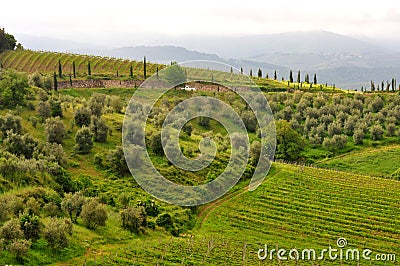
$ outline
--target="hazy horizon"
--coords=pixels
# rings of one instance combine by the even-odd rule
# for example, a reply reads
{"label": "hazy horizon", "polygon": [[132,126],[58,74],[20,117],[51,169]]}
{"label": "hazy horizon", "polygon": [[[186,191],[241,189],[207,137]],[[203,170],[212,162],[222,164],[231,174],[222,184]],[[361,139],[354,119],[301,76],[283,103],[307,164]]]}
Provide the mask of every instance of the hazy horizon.
{"label": "hazy horizon", "polygon": [[[165,40],[189,36],[205,36],[209,37],[254,35],[304,31],[328,31],[343,35],[360,37],[364,39],[391,40],[400,40],[400,31],[400,2],[387,0],[379,1],[363,1],[359,0],[351,1],[340,0],[332,2],[306,0],[301,2],[297,1],[282,0],[277,3],[262,1],[254,1],[249,4],[244,2],[222,1],[214,1],[206,0],[199,4],[185,3],[176,0],[167,2],[163,1],[141,2],[115,1],[110,3],[70,0],[67,5],[57,6],[48,0],[43,1],[21,1],[18,16],[11,12],[3,13],[0,26],[5,28],[9,32],[22,35],[26,34],[35,36],[56,38],[62,40],[71,40],[81,43],[95,44],[114,47],[138,45],[151,45],[164,44]],[[5,1],[2,5],[3,10],[13,9],[15,4]]]}

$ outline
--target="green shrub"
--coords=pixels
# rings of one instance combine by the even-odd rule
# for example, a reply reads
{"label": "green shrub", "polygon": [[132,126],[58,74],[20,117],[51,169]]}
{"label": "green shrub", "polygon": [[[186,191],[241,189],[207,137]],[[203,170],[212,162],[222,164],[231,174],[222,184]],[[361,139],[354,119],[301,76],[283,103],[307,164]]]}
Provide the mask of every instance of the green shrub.
{"label": "green shrub", "polygon": [[93,139],[92,141],[93,136],[88,127],[84,126],[82,128],[78,130],[75,136],[75,141],[76,145],[75,146],[75,150],[79,153],[83,154],[87,154],[89,153],[93,146]]}
{"label": "green shrub", "polygon": [[146,223],[146,214],[143,208],[131,207],[129,207],[121,211],[121,216],[122,226],[123,228],[128,230],[132,233],[137,234],[142,233],[145,231]]}
{"label": "green shrub", "polygon": [[107,219],[108,219],[107,210],[104,204],[99,203],[97,199],[91,199],[84,204],[82,210],[81,217],[86,227],[90,229],[95,229],[99,226],[105,226]]}
{"label": "green shrub", "polygon": [[65,136],[65,127],[63,123],[59,117],[54,117],[56,118],[50,118],[46,119],[45,129],[47,140],[48,142],[62,144],[64,136]]}
{"label": "green shrub", "polygon": [[54,250],[59,250],[68,246],[69,245],[69,241],[67,237],[67,235],[72,233],[72,225],[69,221],[65,219],[55,218],[51,218],[49,223],[45,227],[43,235],[49,246]]}

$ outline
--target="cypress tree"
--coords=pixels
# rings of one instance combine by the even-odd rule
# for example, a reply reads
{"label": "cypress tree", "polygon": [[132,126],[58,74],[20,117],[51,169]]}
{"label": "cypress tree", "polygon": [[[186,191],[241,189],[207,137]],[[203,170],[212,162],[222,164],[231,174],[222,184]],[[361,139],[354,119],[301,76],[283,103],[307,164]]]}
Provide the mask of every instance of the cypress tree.
{"label": "cypress tree", "polygon": [[158,80],[159,76],[159,68],[157,65],[156,72],[156,77]]}
{"label": "cypress tree", "polygon": [[[375,85],[373,81],[371,79],[371,84],[370,82],[371,86],[370,84],[371,90],[372,92],[375,91]],[[379,84],[378,86],[378,91],[379,89]]]}
{"label": "cypress tree", "polygon": [[277,80],[277,73],[275,69],[274,74],[274,80]]}
{"label": "cypress tree", "polygon": [[301,75],[300,71],[298,71],[297,76],[297,83],[300,83],[301,81]]}
{"label": "cypress tree", "polygon": [[130,69],[130,77],[133,78],[133,68],[131,64]]}
{"label": "cypress tree", "polygon": [[269,76],[267,72],[266,75],[266,79],[269,79]]}
{"label": "cypress tree", "polygon": [[91,68],[90,61],[88,61],[88,66],[87,64],[88,71],[88,75],[91,76]]}
{"label": "cypress tree", "polygon": [[62,78],[62,67],[60,59],[59,59],[58,63],[59,77]]}
{"label": "cypress tree", "polygon": [[58,85],[56,72],[54,72],[53,76],[54,82],[53,87],[54,85],[54,90],[57,91],[58,89]]}
{"label": "cypress tree", "polygon": [[317,76],[318,75],[314,74],[314,83],[316,86],[317,82]]}
{"label": "cypress tree", "polygon": [[289,81],[291,83],[293,83],[293,75],[292,70],[290,70]]}
{"label": "cypress tree", "polygon": [[146,67],[147,69],[146,62],[146,56],[144,56],[144,58],[143,62],[144,66],[143,70],[144,78],[145,80],[147,77],[147,71]]}
{"label": "cypress tree", "polygon": [[392,78],[392,91],[395,91],[395,80],[396,79]]}
{"label": "cypress tree", "polygon": [[262,71],[259,67],[258,72],[258,77],[261,78],[262,78]]}
{"label": "cypress tree", "polygon": [[243,74],[243,68],[241,66],[240,73]]}
{"label": "cypress tree", "polygon": [[252,69],[250,69],[250,74],[249,72],[251,78],[252,76]]}
{"label": "cypress tree", "polygon": [[231,66],[230,71],[230,73],[233,73],[233,68]]}
{"label": "cypress tree", "polygon": [[76,78],[76,68],[75,61],[73,61],[73,66],[72,64],[73,72],[73,77]]}
{"label": "cypress tree", "polygon": [[305,79],[305,83],[309,83],[309,76],[310,75],[306,74]]}

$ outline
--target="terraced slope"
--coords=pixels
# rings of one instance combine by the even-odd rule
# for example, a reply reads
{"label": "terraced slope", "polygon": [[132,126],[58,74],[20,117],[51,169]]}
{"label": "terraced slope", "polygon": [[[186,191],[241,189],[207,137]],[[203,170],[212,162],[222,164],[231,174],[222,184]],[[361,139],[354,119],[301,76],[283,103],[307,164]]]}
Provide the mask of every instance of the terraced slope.
{"label": "terraced slope", "polygon": [[[3,65],[4,68],[12,68],[29,73],[39,72],[44,73],[53,73],[54,71],[58,72],[58,63],[60,59],[64,74],[68,74],[73,72],[73,62],[75,62],[76,68],[76,72],[78,76],[86,76],[88,71],[88,62],[90,62],[92,75],[100,74],[104,75],[109,74],[116,75],[117,70],[121,76],[122,75],[128,76],[130,73],[130,67],[132,66],[134,74],[138,75],[140,78],[143,74],[143,62],[133,61],[121,59],[104,57],[93,56],[72,54],[49,52],[42,52],[26,50],[22,51],[8,51],[0,54],[0,61]],[[162,67],[161,65],[147,63],[147,72],[149,75],[156,72],[157,66]]]}
{"label": "terraced slope", "polygon": [[320,167],[334,169],[380,177],[390,177],[391,174],[400,168],[400,145],[390,145],[388,146],[369,148],[359,151],[359,150],[332,158],[326,159],[316,164]]}
{"label": "terraced slope", "polygon": [[100,261],[104,257],[109,264],[162,265],[357,265],[356,261],[331,261],[327,254],[324,261],[278,261],[277,259],[260,261],[256,252],[266,244],[271,248],[298,249],[314,249],[318,252],[325,248],[336,248],[338,238],[345,238],[348,243],[344,251],[348,248],[363,250],[367,248],[372,250],[371,261],[360,260],[359,265],[399,265],[392,261],[382,262],[374,260],[376,254],[399,254],[400,240],[400,192],[400,182],[340,172],[281,164],[275,164],[270,174],[261,186],[254,192],[244,191],[244,182],[241,189],[215,202],[205,206],[193,231],[178,238],[150,234],[146,236],[109,245],[93,245],[85,256],[68,261],[65,265],[81,263],[86,260],[90,265]]}

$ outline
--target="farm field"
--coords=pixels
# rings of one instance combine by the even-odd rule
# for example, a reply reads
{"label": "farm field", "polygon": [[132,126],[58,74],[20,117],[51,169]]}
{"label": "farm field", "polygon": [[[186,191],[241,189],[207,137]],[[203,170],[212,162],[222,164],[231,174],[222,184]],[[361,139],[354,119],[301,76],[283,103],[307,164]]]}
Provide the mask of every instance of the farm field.
{"label": "farm field", "polygon": [[[79,79],[87,79],[87,60],[91,61],[92,71],[100,78],[129,78],[131,64],[137,79],[143,74],[143,63],[124,60],[32,51],[14,51],[0,54],[0,60],[6,69],[1,71],[0,92],[0,264],[25,265],[397,265],[400,258],[400,176],[396,175],[400,168],[400,123],[399,116],[400,96],[399,92],[347,93],[335,87],[304,85],[304,91],[295,89],[298,84],[253,77],[268,101],[275,119],[277,145],[274,162],[264,182],[254,191],[247,191],[260,147],[261,132],[256,119],[245,102],[234,92],[171,90],[155,102],[143,135],[147,150],[156,169],[171,181],[186,185],[197,185],[212,181],[225,169],[233,148],[227,130],[216,120],[197,117],[185,123],[179,136],[180,149],[186,157],[193,159],[200,155],[199,142],[208,137],[216,143],[216,156],[209,166],[199,171],[185,171],[169,162],[161,146],[161,129],[167,113],[186,99],[197,96],[213,97],[231,105],[245,125],[250,143],[250,156],[241,181],[224,196],[210,203],[194,207],[182,207],[166,203],[151,196],[138,185],[128,169],[122,148],[122,130],[127,104],[137,88],[75,88],[55,90],[44,86],[46,76],[56,71],[60,58],[66,75],[72,62],[76,62]],[[398,256],[396,261],[377,261],[375,256],[371,261],[315,260],[284,261],[277,258],[260,260],[256,252],[266,244],[270,248],[322,250],[336,245],[339,238],[346,238],[348,249],[371,249],[374,255]],[[238,81],[245,85],[244,76],[212,70],[204,84],[222,80],[229,84]],[[190,77],[203,76],[205,70],[192,68],[178,69],[180,73]],[[62,238],[55,243],[48,231],[58,224]],[[148,73],[155,73],[158,65],[148,63]],[[213,111],[213,106],[204,105],[200,107]],[[148,98],[157,92],[153,90],[147,93]],[[143,104],[141,112],[148,107]]]}
{"label": "farm field", "polygon": [[339,170],[379,177],[390,177],[391,174],[400,168],[400,146],[396,145],[390,145],[377,148],[367,148],[364,150],[356,151],[339,156],[330,159],[326,159],[316,163],[315,165],[320,167]]}
{"label": "farm field", "polygon": [[[400,214],[398,209],[399,191],[399,182],[339,172],[276,163],[264,183],[255,192],[248,192],[245,188],[245,182],[241,183],[236,191],[209,205],[203,207],[207,209],[198,219],[194,228],[178,238],[152,233],[132,239],[121,232],[112,235],[121,240],[116,243],[102,244],[101,240],[106,242],[110,241],[104,232],[114,232],[112,222],[99,232],[90,232],[94,243],[90,245],[90,250],[80,257],[58,264],[63,265],[82,264],[86,259],[87,265],[94,265],[96,259],[100,265],[103,259],[109,264],[138,265],[222,265],[259,265],[296,265],[295,261],[279,262],[275,259],[260,261],[256,252],[266,244],[274,248],[278,246],[287,249],[295,248],[299,249],[312,248],[318,250],[336,245],[337,238],[346,237],[349,247],[361,249],[367,247],[377,253],[398,253],[400,224],[397,218]],[[356,265],[355,261],[316,261],[320,265]],[[391,262],[381,263],[373,260],[372,265],[392,265]],[[310,265],[310,261],[299,261],[297,265]],[[370,265],[370,262],[360,262],[360,265]]]}

